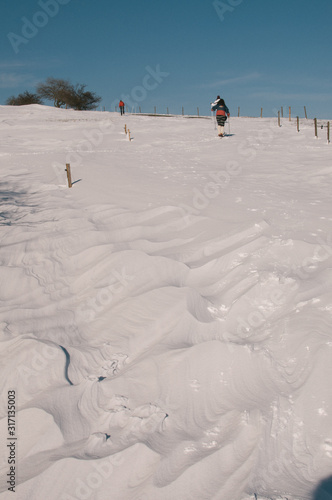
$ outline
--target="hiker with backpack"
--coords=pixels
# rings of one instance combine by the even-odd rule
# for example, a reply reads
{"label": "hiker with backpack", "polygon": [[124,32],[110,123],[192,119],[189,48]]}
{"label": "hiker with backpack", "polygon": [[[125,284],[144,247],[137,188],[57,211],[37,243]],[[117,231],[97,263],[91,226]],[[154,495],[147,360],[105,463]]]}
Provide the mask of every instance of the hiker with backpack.
{"label": "hiker with backpack", "polygon": [[218,126],[218,136],[223,138],[224,134],[224,125],[227,119],[230,115],[230,114],[229,110],[225,103],[224,99],[222,99],[218,95],[216,100],[212,105],[211,111],[216,111],[216,118]]}

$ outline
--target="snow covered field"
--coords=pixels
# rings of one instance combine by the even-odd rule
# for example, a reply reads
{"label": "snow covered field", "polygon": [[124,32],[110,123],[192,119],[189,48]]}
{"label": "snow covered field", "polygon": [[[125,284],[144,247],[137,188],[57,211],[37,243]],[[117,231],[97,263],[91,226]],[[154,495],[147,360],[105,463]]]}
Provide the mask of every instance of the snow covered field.
{"label": "snow covered field", "polygon": [[[124,116],[103,112],[78,112],[41,106],[1,107],[0,112],[1,147],[0,270],[1,378],[1,500],[16,498],[20,500],[238,500],[260,498],[309,499],[320,480],[332,474],[332,223],[332,145],[327,145],[325,131],[315,140],[312,121],[302,122],[299,134],[294,121],[277,126],[277,119],[231,118],[230,136],[219,139],[210,118]],[[8,394],[15,397],[16,413],[11,422],[12,436],[8,429]],[[70,162],[74,184],[70,190],[66,185],[65,164]],[[9,490],[10,457],[14,460],[11,472],[16,494]],[[132,141],[124,133],[124,124],[130,129]]]}

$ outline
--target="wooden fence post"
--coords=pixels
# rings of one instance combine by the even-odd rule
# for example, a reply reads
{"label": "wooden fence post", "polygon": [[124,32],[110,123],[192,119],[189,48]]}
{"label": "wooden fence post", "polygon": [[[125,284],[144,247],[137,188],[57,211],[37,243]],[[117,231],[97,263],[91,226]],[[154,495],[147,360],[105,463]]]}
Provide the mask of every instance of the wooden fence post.
{"label": "wooden fence post", "polygon": [[261,108],[261,112],[260,116],[262,119],[263,113],[263,108]]}
{"label": "wooden fence post", "polygon": [[278,126],[280,127],[281,126],[280,121],[280,111],[278,111]]}
{"label": "wooden fence post", "polygon": [[305,119],[306,118],[307,120],[307,115],[306,106],[304,106]]}
{"label": "wooden fence post", "polygon": [[71,188],[72,186],[71,174],[70,165],[68,162],[66,165],[67,178],[68,182],[68,187]]}
{"label": "wooden fence post", "polygon": [[128,136],[130,142],[131,140],[130,131],[128,128]]}
{"label": "wooden fence post", "polygon": [[156,106],[154,106],[154,114],[156,114]]}
{"label": "wooden fence post", "polygon": [[283,118],[283,106],[281,106],[281,118]]}
{"label": "wooden fence post", "polygon": [[289,107],[289,121],[291,121],[291,107]]}
{"label": "wooden fence post", "polygon": [[184,107],[182,107],[182,115],[184,115]]}
{"label": "wooden fence post", "polygon": [[199,118],[199,107],[197,107],[197,115]]}
{"label": "wooden fence post", "polygon": [[330,141],[330,121],[328,121],[327,124],[327,142],[329,145]]}
{"label": "wooden fence post", "polygon": [[127,127],[125,123],[124,129],[126,134],[127,134]]}
{"label": "wooden fence post", "polygon": [[299,116],[297,116],[297,132],[299,132],[300,131],[299,126]]}
{"label": "wooden fence post", "polygon": [[317,118],[314,118],[315,133],[315,137],[318,138],[317,123]]}
{"label": "wooden fence post", "polygon": [[238,117],[240,117],[240,107],[238,107]]}

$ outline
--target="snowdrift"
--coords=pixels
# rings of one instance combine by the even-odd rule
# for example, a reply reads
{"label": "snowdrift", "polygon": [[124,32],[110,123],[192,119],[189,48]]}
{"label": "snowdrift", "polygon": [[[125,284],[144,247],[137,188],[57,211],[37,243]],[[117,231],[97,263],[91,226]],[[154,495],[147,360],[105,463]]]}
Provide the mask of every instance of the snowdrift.
{"label": "snowdrift", "polygon": [[[0,294],[1,354],[1,500],[12,498],[8,443],[13,443],[15,496],[21,500],[68,500],[72,499],[117,500],[233,500],[259,497],[310,499],[319,482],[331,475],[332,467],[332,320],[331,149],[323,136],[315,140],[311,122],[303,120],[299,134],[295,123],[284,120],[279,129],[276,118],[264,119],[232,118],[225,138],[218,139],[213,121],[175,117],[119,116],[113,113],[58,110],[41,106],[27,106],[16,108],[0,107],[1,212]],[[8,391],[15,393],[14,435],[8,432]],[[66,187],[65,163],[71,163],[73,188]],[[125,125],[131,130],[131,142],[123,129]]]}

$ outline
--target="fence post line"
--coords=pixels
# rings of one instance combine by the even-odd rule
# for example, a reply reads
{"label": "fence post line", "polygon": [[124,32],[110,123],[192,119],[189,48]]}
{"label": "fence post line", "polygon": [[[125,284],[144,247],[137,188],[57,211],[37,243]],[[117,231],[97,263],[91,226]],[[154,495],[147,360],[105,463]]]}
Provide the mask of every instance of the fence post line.
{"label": "fence post line", "polygon": [[297,132],[299,132],[300,131],[299,126],[299,116],[297,116]]}
{"label": "fence post line", "polygon": [[291,107],[289,107],[289,121],[291,121]]}
{"label": "fence post line", "polygon": [[304,106],[305,119],[306,118],[307,120],[307,115],[306,106]]}
{"label": "fence post line", "polygon": [[68,182],[68,187],[70,188],[72,187],[71,172],[70,165],[68,162],[66,165],[67,178]]}
{"label": "fence post line", "polygon": [[278,126],[280,127],[281,126],[280,123],[280,111],[278,111]]}
{"label": "fence post line", "polygon": [[317,118],[314,118],[315,133],[315,137],[318,138],[317,123]]}

